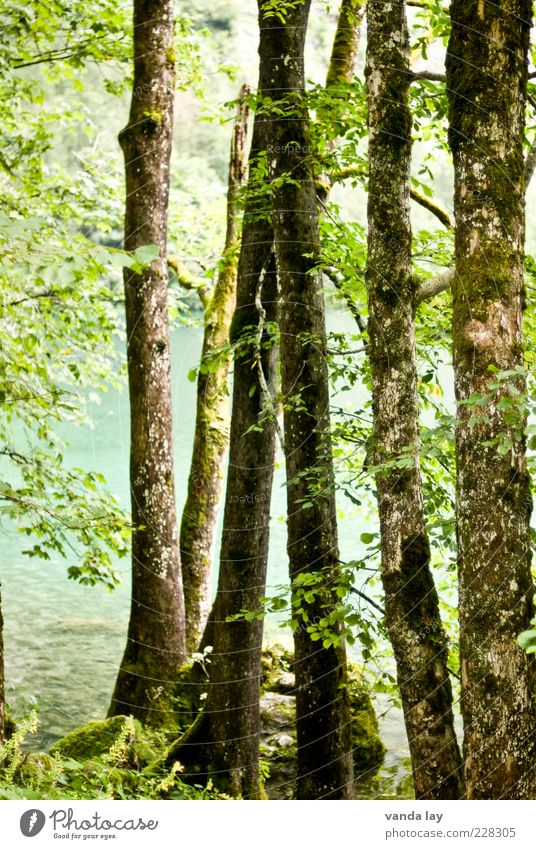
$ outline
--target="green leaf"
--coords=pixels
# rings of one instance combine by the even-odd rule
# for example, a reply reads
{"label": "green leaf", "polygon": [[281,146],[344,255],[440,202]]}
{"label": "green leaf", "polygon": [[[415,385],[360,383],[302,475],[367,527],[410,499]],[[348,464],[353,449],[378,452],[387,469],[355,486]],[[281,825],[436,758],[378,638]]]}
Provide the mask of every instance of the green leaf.
{"label": "green leaf", "polygon": [[373,542],[376,538],[377,534],[373,533],[366,532],[362,533],[360,537],[361,541],[365,544],[369,544]]}
{"label": "green leaf", "polygon": [[159,249],[154,245],[147,245],[137,248],[134,252],[134,257],[139,265],[145,268],[152,262],[159,257]]}

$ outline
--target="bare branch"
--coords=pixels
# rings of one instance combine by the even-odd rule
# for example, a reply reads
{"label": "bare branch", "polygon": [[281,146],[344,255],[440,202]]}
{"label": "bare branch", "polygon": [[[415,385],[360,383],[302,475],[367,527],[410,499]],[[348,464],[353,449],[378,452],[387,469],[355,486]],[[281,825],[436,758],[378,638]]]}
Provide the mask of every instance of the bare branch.
{"label": "bare branch", "polygon": [[354,587],[350,587],[350,592],[354,593],[364,600],[376,609],[383,615],[385,615],[384,609],[379,605],[371,598],[360,590]]}
{"label": "bare branch", "polygon": [[455,270],[452,268],[435,277],[430,278],[422,283],[415,297],[415,305],[416,307],[423,302],[430,299],[436,295],[448,290],[450,287],[454,278]]}
{"label": "bare branch", "polygon": [[446,82],[446,74],[439,72],[434,72],[426,69],[424,70],[411,73],[411,81],[421,80],[425,80],[441,82]]}

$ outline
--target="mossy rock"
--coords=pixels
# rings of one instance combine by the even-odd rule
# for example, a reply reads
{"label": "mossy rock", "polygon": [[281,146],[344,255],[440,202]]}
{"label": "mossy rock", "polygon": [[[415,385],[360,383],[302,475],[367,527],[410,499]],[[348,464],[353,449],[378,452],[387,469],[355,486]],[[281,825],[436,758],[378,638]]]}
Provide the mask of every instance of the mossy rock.
{"label": "mossy rock", "polygon": [[295,687],[295,679],[292,670],[293,654],[283,646],[279,644],[269,644],[263,648],[261,660],[261,690],[264,692],[273,692],[285,694],[292,692]]}
{"label": "mossy rock", "polygon": [[139,769],[154,760],[158,752],[158,741],[155,733],[144,729],[137,720],[124,716],[116,716],[105,720],[91,722],[71,732],[52,746],[50,754],[82,762],[96,759],[106,755],[122,738],[127,726],[128,732],[125,740],[122,761],[124,765],[135,769]]}
{"label": "mossy rock", "polygon": [[117,791],[122,789],[126,791],[136,791],[140,777],[140,773],[134,770],[122,767],[115,766],[103,766],[103,761],[98,759],[85,762],[83,768],[76,778],[83,787],[84,779],[92,786],[100,784],[106,787],[108,792],[115,788],[114,797],[118,797]]}
{"label": "mossy rock", "polygon": [[385,747],[380,737],[378,722],[371,698],[363,679],[362,672],[357,665],[348,664],[348,674],[352,720],[352,742],[354,762],[354,768],[357,775],[380,766],[384,759],[385,753]]}

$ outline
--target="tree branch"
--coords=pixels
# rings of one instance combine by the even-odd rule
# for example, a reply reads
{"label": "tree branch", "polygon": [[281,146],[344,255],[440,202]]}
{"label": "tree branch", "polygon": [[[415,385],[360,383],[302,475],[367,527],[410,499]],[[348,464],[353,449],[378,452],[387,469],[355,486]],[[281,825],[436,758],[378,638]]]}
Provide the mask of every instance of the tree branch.
{"label": "tree branch", "polygon": [[[453,228],[454,224],[450,214],[431,199],[427,197],[414,188],[410,188],[410,198],[433,214],[447,229]],[[366,169],[361,165],[350,165],[331,172],[328,176],[332,182],[340,182],[353,177],[366,177]]]}
{"label": "tree branch", "polygon": [[454,222],[450,214],[431,199],[427,197],[414,188],[410,188],[410,195],[411,199],[433,214],[447,229],[453,229],[454,225]]}
{"label": "tree branch", "polygon": [[344,277],[334,267],[323,267],[323,272],[331,281],[343,297],[349,310],[353,316],[359,329],[360,333],[366,333],[367,325],[351,296],[344,288]]}
{"label": "tree branch", "polygon": [[424,70],[415,72],[411,72],[411,81],[424,80],[434,81],[441,82],[446,82],[446,74],[439,72],[435,72],[425,69]]}
{"label": "tree branch", "polygon": [[423,282],[416,294],[415,301],[415,307],[437,295],[449,289],[454,278],[455,270],[452,268],[441,274],[431,278]]}
{"label": "tree branch", "polygon": [[[416,307],[423,302],[449,289],[452,283],[454,276],[454,269],[450,269],[437,276],[430,278],[422,283],[417,293],[415,301]],[[535,138],[525,160],[525,191],[528,187],[536,169],[536,140]],[[448,225],[444,222],[445,226],[454,227],[454,223],[447,212],[443,214],[448,217],[450,224]],[[444,212],[438,209],[434,214],[439,217],[438,212]],[[423,200],[428,202],[428,198]]]}
{"label": "tree branch", "polygon": [[188,271],[178,256],[172,256],[167,258],[168,265],[173,271],[177,278],[180,285],[187,289],[196,291],[205,310],[208,306],[212,295],[212,290],[205,278],[197,277]]}
{"label": "tree branch", "polygon": [[368,603],[380,612],[385,617],[385,612],[383,608],[379,605],[371,598],[360,590],[352,586],[349,591],[357,595]]}

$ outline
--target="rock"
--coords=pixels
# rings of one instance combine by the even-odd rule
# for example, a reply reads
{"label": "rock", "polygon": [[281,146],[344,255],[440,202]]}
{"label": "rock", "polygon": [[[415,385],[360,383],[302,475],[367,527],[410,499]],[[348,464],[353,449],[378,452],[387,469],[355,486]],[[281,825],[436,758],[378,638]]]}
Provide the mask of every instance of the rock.
{"label": "rock", "polygon": [[265,783],[265,788],[269,798],[289,799],[293,796],[296,773],[296,753],[295,697],[275,692],[263,693],[261,700],[261,758],[269,766],[269,774]]}
{"label": "rock", "polygon": [[70,758],[80,762],[94,760],[108,753],[113,746],[119,743],[124,737],[124,742],[120,747],[120,756],[121,764],[130,768],[138,769],[150,763],[156,756],[156,751],[154,743],[154,733],[150,732],[143,728],[137,720],[124,716],[116,716],[105,720],[90,722],[70,733],[54,744],[50,750],[52,756],[56,754],[63,758]]}
{"label": "rock", "polygon": [[[281,646],[272,645],[263,651],[262,667],[261,720],[261,758],[269,772],[265,782],[265,789],[270,799],[293,799],[297,755],[295,713],[295,683],[292,671],[292,654]],[[352,742],[356,777],[369,774],[381,765],[384,758],[385,748],[380,738],[377,719],[370,695],[364,682],[360,668],[349,664],[349,685],[352,716]]]}
{"label": "rock", "polygon": [[293,660],[293,656],[291,652],[280,644],[269,644],[263,650],[261,664],[261,690],[269,692],[288,693],[295,688],[295,678],[291,668]]}
{"label": "rock", "polygon": [[378,721],[370,695],[364,683],[361,670],[356,665],[348,664],[348,671],[352,717],[352,742],[354,762],[354,770],[356,777],[378,767],[383,762],[385,754],[385,747],[379,735]]}

